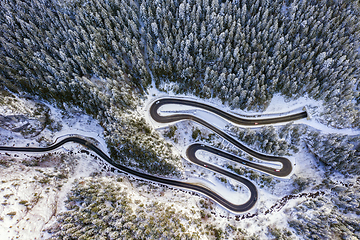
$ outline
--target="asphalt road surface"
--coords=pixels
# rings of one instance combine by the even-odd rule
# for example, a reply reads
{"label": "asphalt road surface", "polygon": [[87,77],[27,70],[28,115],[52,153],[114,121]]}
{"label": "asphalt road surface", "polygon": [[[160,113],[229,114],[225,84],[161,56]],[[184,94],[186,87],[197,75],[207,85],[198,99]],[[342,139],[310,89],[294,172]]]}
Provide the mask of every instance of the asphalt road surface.
{"label": "asphalt road surface", "polygon": [[[156,182],[161,184],[168,185],[180,188],[187,189],[197,192],[211,198],[217,202],[225,208],[236,213],[244,212],[250,209],[255,205],[257,198],[257,191],[255,186],[249,181],[245,179],[239,180],[242,182],[247,184],[247,186],[250,186],[251,195],[252,197],[246,202],[244,204],[238,205],[232,203],[205,187],[198,185],[171,179],[162,178],[150,175],[140,172],[138,172],[132,169],[119,164],[114,161],[109,157],[100,149],[91,143],[81,138],[77,137],[68,137],[59,142],[52,145],[48,147],[41,148],[29,147],[18,147],[0,146],[0,151],[11,152],[46,152],[54,150],[69,142],[73,142],[78,143],[88,148],[96,153],[100,157],[111,165],[115,169],[110,169],[113,171],[116,169],[123,172],[152,182]],[[234,174],[235,179],[240,177],[235,175]]]}
{"label": "asphalt road surface", "polygon": [[78,143],[88,148],[93,151],[100,157],[107,162],[113,167],[112,172],[116,169],[125,173],[147,180],[158,183],[191,190],[199,193],[211,198],[225,208],[236,213],[244,212],[250,210],[255,204],[258,198],[258,193],[254,184],[250,181],[244,178],[220,168],[201,161],[196,156],[196,151],[203,150],[240,163],[261,171],[269,173],[276,176],[286,176],[292,171],[292,167],[290,161],[283,157],[269,156],[255,151],[246,147],[233,138],[204,120],[188,114],[179,114],[168,116],[160,116],[157,111],[162,105],[169,104],[179,104],[197,107],[210,111],[234,123],[249,126],[257,124],[263,125],[268,124],[291,121],[307,117],[306,112],[276,118],[258,119],[259,120],[251,119],[241,118],[225,112],[209,105],[188,100],[168,98],[164,98],[154,102],[150,109],[150,114],[155,121],[162,123],[168,123],[188,119],[199,123],[215,132],[242,150],[253,156],[262,160],[273,162],[280,162],[282,166],[281,170],[276,171],[272,168],[260,165],[212,147],[201,144],[193,144],[187,150],[187,157],[194,163],[234,179],[244,184],[249,190],[251,194],[250,198],[243,204],[237,205],[228,201],[208,188],[196,184],[170,179],[162,178],[139,172],[119,164],[106,155],[103,151],[91,143],[79,137],[68,137],[48,147],[41,148],[29,147],[20,147],[0,146],[0,151],[11,152],[46,152],[54,150],[69,142],[73,142]]}
{"label": "asphalt road surface", "polygon": [[178,121],[186,119],[191,119],[192,115],[182,114],[177,114],[169,116],[161,116],[157,114],[158,109],[162,106],[168,104],[177,104],[191,106],[201,108],[208,111],[212,112],[220,116],[233,123],[246,126],[253,126],[258,124],[261,125],[267,125],[277,123],[288,122],[305,118],[308,116],[306,111],[299,113],[278,117],[269,118],[253,119],[249,119],[241,117],[236,116],[228,113],[209,105],[202,103],[189,100],[172,98],[163,98],[158,100],[153,103],[150,109],[150,114],[154,120],[160,123],[166,123]]}
{"label": "asphalt road surface", "polygon": [[[212,147],[197,143],[190,145],[186,151],[187,158],[192,162],[215,172],[217,172],[234,179],[244,184],[251,192],[250,202],[256,202],[258,197],[256,188],[253,183],[246,179],[223,169],[202,161],[196,157],[196,152],[200,150],[206,151],[232,161],[234,161],[247,166],[275,176],[282,177],[288,176],[292,170],[292,164],[286,157],[271,156],[257,152],[245,146],[221,130],[202,119],[190,114],[176,114],[163,116],[159,115],[158,111],[161,106],[168,104],[177,104],[195,107],[203,109],[213,113],[227,120],[236,124],[247,126],[265,125],[284,122],[288,122],[308,117],[306,111],[300,113],[284,116],[271,118],[251,119],[236,116],[223,111],[212,106],[206,104],[184,99],[168,98],[164,98],[154,101],[150,108],[150,115],[156,122],[163,123],[168,123],[185,120],[192,120],[206,127],[219,135],[238,148],[258,159],[269,162],[277,162],[282,164],[281,169],[273,168],[259,164],[253,162]],[[249,208],[243,211],[251,209]]]}
{"label": "asphalt road surface", "polygon": [[166,116],[162,116],[158,114],[158,111],[161,106],[168,104],[178,104],[196,107],[204,109],[224,118],[234,123],[249,126],[255,126],[255,122],[262,125],[298,120],[307,117],[307,113],[303,112],[286,116],[275,118],[253,119],[246,119],[232,115],[209,105],[189,100],[170,98],[162,98],[153,103],[150,108],[150,116],[156,121],[160,123],[167,123],[185,120],[192,120],[206,127],[216,133],[236,147],[258,159],[269,162],[278,162],[282,164],[282,168],[280,169],[266,167],[235,156],[227,153],[221,150],[202,145],[198,145],[187,150],[187,155],[193,158],[188,160],[195,162],[200,161],[194,158],[195,154],[188,153],[189,151],[194,152],[201,149],[243,164],[278,177],[284,177],[290,174],[292,170],[292,164],[286,157],[271,156],[255,151],[247,147],[232,137],[205,120],[189,114],[177,114]]}

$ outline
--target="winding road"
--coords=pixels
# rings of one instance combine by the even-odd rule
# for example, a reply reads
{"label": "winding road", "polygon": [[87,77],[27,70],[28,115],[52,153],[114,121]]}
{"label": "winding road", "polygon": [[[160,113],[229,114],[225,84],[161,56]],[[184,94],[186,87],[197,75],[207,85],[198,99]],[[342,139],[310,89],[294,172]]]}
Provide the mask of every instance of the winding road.
{"label": "winding road", "polygon": [[[198,165],[236,180],[244,184],[251,191],[251,196],[249,201],[255,203],[258,197],[256,188],[254,184],[248,180],[244,178],[223,169],[202,161],[196,157],[196,152],[202,150],[219,156],[257,170],[279,177],[284,177],[289,175],[292,171],[292,165],[288,158],[276,156],[270,156],[253,150],[247,147],[232,137],[208,122],[191,114],[176,114],[163,116],[159,115],[159,110],[161,106],[168,104],[174,104],[185,105],[200,108],[217,115],[227,120],[236,124],[246,126],[267,125],[276,123],[287,122],[305,118],[308,116],[306,111],[290,115],[272,118],[250,119],[240,117],[230,114],[212,106],[202,103],[190,100],[171,98],[162,98],[153,102],[150,108],[150,115],[156,122],[163,123],[168,123],[185,120],[192,120],[206,127],[216,133],[229,142],[241,150],[258,159],[269,162],[277,162],[282,164],[281,169],[273,168],[252,162],[216,148],[202,144],[196,143],[189,146],[186,151],[187,158],[192,162]],[[239,209],[243,209],[243,211],[249,210],[246,206],[238,205]]]}
{"label": "winding road", "polygon": [[167,116],[160,116],[157,111],[162,105],[169,104],[180,104],[197,107],[201,108],[214,113],[234,123],[248,126],[252,125],[256,122],[260,124],[268,124],[291,121],[306,117],[306,112],[277,118],[259,119],[248,119],[242,118],[229,114],[214,107],[205,104],[183,99],[164,98],[154,102],[150,108],[150,115],[156,121],[162,123],[168,123],[187,119],[195,121],[212,130],[242,150],[255,157],[262,160],[274,162],[281,162],[282,168],[278,171],[272,168],[260,165],[212,147],[197,143],[192,145],[188,148],[186,153],[189,160],[199,165],[229,177],[242,183],[248,188],[251,194],[250,198],[245,203],[238,205],[231,203],[221,196],[217,194],[210,189],[191,183],[181,181],[153,176],[145,173],[139,172],[119,164],[113,160],[95,145],[79,137],[68,137],[48,147],[39,148],[31,147],[18,147],[0,146],[0,151],[13,152],[46,152],[54,150],[69,142],[74,142],[80,144],[96,153],[100,157],[108,163],[114,168],[121,171],[143,179],[158,183],[191,190],[199,193],[211,198],[225,208],[236,213],[244,212],[250,210],[255,204],[258,198],[258,193],[254,184],[250,181],[233,173],[227,171],[221,168],[203,162],[196,157],[196,151],[203,150],[242,164],[276,176],[286,176],[292,172],[292,166],[288,158],[270,156],[259,153],[246,147],[233,138],[204,120],[191,115],[183,114],[179,114]]}
{"label": "winding road", "polygon": [[[188,189],[202,194],[211,198],[220,204],[224,207],[234,212],[243,212],[248,210],[252,208],[256,202],[256,198],[251,198],[245,203],[241,205],[237,205],[230,202],[220,196],[209,189],[198,185],[180,181],[158,177],[139,172],[132,169],[119,164],[114,161],[109,157],[100,149],[93,144],[89,142],[84,139],[77,137],[67,137],[59,142],[52,145],[48,147],[41,148],[29,147],[16,147],[0,146],[0,151],[13,152],[46,152],[54,150],[69,142],[73,142],[78,143],[88,148],[96,153],[100,157],[111,165],[115,168],[121,171],[146,180],[176,187]],[[233,174],[235,179],[239,178],[239,180],[245,184],[249,184],[254,187],[250,189],[251,193],[251,196],[257,196],[256,187],[249,181],[238,176]]]}
{"label": "winding road", "polygon": [[185,114],[178,114],[167,116],[161,116],[157,113],[159,108],[164,105],[169,104],[174,104],[185,105],[200,108],[216,114],[221,117],[227,120],[236,124],[246,126],[263,125],[267,125],[277,123],[288,122],[305,118],[308,116],[306,111],[299,113],[279,117],[269,118],[254,119],[239,117],[221,110],[217,108],[203,103],[197,102],[191,100],[172,98],[162,98],[155,101],[150,108],[150,114],[152,118],[156,121],[160,123],[166,123],[178,121],[188,119],[196,121],[196,117],[191,115]]}
{"label": "winding road", "polygon": [[284,177],[290,174],[292,170],[292,164],[286,157],[271,156],[257,152],[247,147],[221,130],[202,119],[190,114],[177,114],[165,116],[158,115],[158,111],[161,106],[168,104],[177,104],[195,107],[203,109],[213,113],[229,121],[239,125],[252,126],[256,126],[255,123],[265,125],[302,119],[307,117],[306,111],[300,113],[274,118],[250,119],[242,118],[228,113],[209,105],[189,100],[172,98],[162,98],[153,103],[150,108],[150,115],[156,122],[163,123],[169,123],[184,120],[192,120],[206,127],[216,133],[229,142],[241,150],[258,159],[270,162],[278,162],[282,164],[282,169],[276,169],[257,164],[230,154],[215,148],[208,146],[196,144],[195,146],[191,145],[187,150],[187,156],[189,160],[202,166],[204,166],[203,162],[196,158],[195,152],[199,150],[204,150],[228,159],[256,169],[279,177]]}

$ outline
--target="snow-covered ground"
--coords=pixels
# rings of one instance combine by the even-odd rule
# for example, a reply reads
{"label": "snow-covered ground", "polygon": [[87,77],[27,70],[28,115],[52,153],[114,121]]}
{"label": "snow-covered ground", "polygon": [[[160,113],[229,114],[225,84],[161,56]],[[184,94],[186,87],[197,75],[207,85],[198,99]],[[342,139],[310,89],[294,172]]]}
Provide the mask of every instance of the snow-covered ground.
{"label": "snow-covered ground", "polygon": [[[221,167],[220,165],[223,164],[229,161],[225,158],[223,158],[216,155],[203,150],[198,150],[195,154],[195,156],[205,162],[208,162],[212,164],[218,165]],[[261,161],[257,161],[259,162],[255,162],[259,165],[280,169],[282,168],[282,164],[278,162],[273,162]],[[208,161],[209,159],[213,160],[213,161]],[[216,162],[214,163],[214,159]],[[242,166],[247,166],[245,165],[244,165]]]}
{"label": "snow-covered ground", "polygon": [[53,167],[31,167],[25,166],[20,162],[28,157],[23,155],[19,155],[9,168],[1,168],[0,175],[1,186],[0,199],[3,203],[0,207],[0,217],[4,219],[0,223],[1,239],[40,239],[44,233],[42,231],[46,226],[56,219],[52,218],[59,212],[64,210],[64,203],[67,194],[72,186],[73,180],[82,176],[87,176],[92,172],[98,170],[97,165],[93,163],[91,158],[86,156],[81,156],[76,163],[76,167],[69,178],[63,180],[59,179],[55,180],[54,178],[48,176],[56,175]]}
{"label": "snow-covered ground", "polygon": [[[155,89],[151,89],[148,98],[145,103],[145,107],[142,112],[145,114],[155,100],[159,98],[169,97],[184,98],[211,105],[220,109],[220,110],[251,119],[257,119],[282,116],[290,114],[294,114],[303,111],[305,107],[310,106],[316,110],[316,112],[323,112],[323,102],[306,97],[301,97],[295,100],[287,100],[279,94],[275,94],[268,107],[264,112],[244,111],[239,109],[233,110],[229,107],[221,103],[221,101],[217,99],[205,99],[207,100],[192,96],[173,95],[171,91],[167,95]],[[229,122],[221,117],[205,110],[190,106],[178,104],[168,104],[160,107],[159,111],[160,115],[165,116],[176,114],[184,114],[184,113],[198,117],[204,120],[211,119],[212,124],[220,128],[224,128]],[[317,119],[317,117],[313,117],[310,119],[302,119],[295,121],[298,124],[304,124],[327,133],[334,133],[350,135],[356,135],[360,134],[360,130],[348,129],[339,129],[330,127],[320,123]],[[151,119],[147,119],[156,127],[160,127],[169,124],[159,124]],[[284,125],[284,123],[280,123],[278,124],[271,124],[274,125]],[[261,126],[257,125],[251,128],[256,128]],[[250,126],[241,126],[245,128]]]}
{"label": "snow-covered ground", "polygon": [[[288,209],[295,207],[302,199],[293,199],[288,201],[285,207],[274,211],[270,214],[266,215],[263,213],[272,206],[276,204],[280,199],[292,193],[294,188],[292,179],[299,177],[307,179],[311,179],[314,183],[320,183],[324,177],[324,173],[323,169],[313,155],[309,153],[305,146],[300,146],[299,152],[289,157],[294,166],[292,174],[287,178],[277,178],[276,184],[272,189],[262,188],[258,188],[259,194],[259,200],[255,208],[250,211],[250,214],[256,212],[260,214],[255,218],[248,219],[245,221],[236,222],[236,226],[244,228],[250,233],[257,233],[262,239],[269,238],[263,233],[267,232],[265,226],[273,226],[279,229],[288,227],[287,216]],[[302,111],[304,107],[310,108],[312,113],[321,112],[323,107],[322,101],[317,101],[306,97],[302,97],[292,101],[285,100],[285,98],[279,95],[275,95],[267,109],[261,113],[249,111],[235,110],[230,109],[230,107],[223,105],[219,99],[208,99],[204,100],[194,96],[188,96],[176,95],[171,92],[167,93],[161,92],[154,88],[152,88],[144,105],[138,112],[142,114],[148,123],[164,133],[169,125],[177,125],[176,137],[177,141],[170,140],[175,147],[177,153],[185,159],[185,153],[187,146],[194,142],[191,136],[193,128],[198,127],[204,135],[208,134],[208,130],[196,123],[186,120],[175,123],[161,124],[154,121],[149,114],[149,109],[151,105],[156,99],[164,97],[171,97],[191,99],[198,102],[206,103],[225,111],[244,116],[272,117]],[[218,192],[228,200],[238,204],[242,201],[246,201],[248,194],[244,189],[238,191],[219,181],[219,179],[208,171],[208,170],[190,163],[185,164],[185,173],[190,181],[197,181]],[[229,122],[214,114],[198,108],[176,104],[161,106],[159,114],[164,116],[168,115],[186,113],[203,119],[207,121],[211,118],[211,123],[217,127],[225,131]],[[360,134],[360,131],[356,131],[352,129],[337,129],[326,126],[318,121],[318,115],[314,114],[310,119],[303,119],[295,121],[296,124],[303,124],[319,130],[325,133],[334,133],[350,135],[355,135]],[[207,153],[208,154],[199,154],[199,159],[206,162],[216,163],[221,165],[222,160]],[[219,215],[227,215],[225,210],[218,206],[216,209]],[[239,195],[243,195],[243,197],[234,197]]]}
{"label": "snow-covered ground", "polygon": [[77,113],[75,117],[73,116],[64,119],[63,114],[56,108],[49,104],[46,105],[51,109],[51,114],[53,119],[62,119],[62,129],[53,135],[53,139],[59,140],[64,137],[71,135],[80,135],[84,137],[91,138],[97,141],[97,145],[103,152],[108,154],[108,149],[107,149],[103,134],[103,128],[98,124],[97,120],[95,120],[91,117],[85,114]]}
{"label": "snow-covered ground", "polygon": [[[166,126],[174,124],[175,123],[164,123],[164,124],[155,122],[151,117],[148,110],[153,102],[158,98],[171,97],[193,99],[194,101],[206,103],[218,108],[226,112],[229,112],[243,116],[250,116],[255,115],[265,117],[274,117],[285,114],[294,113],[302,111],[305,106],[311,106],[320,109],[323,103],[306,97],[302,97],[293,101],[288,101],[278,94],[274,96],[266,111],[262,113],[248,112],[240,110],[232,110],[228,107],[221,104],[220,100],[212,99],[208,102],[196,97],[176,96],[170,91],[168,95],[153,88],[151,88],[147,99],[143,108],[139,112],[144,115],[145,119],[156,128],[162,129]],[[211,118],[211,124],[225,131],[227,126],[229,125],[229,122],[215,114],[195,107],[178,104],[169,104],[162,106],[159,110],[159,114],[164,116],[176,114],[183,114],[184,113],[195,116],[208,122]],[[190,134],[192,126],[197,126],[202,127],[198,124],[194,124],[186,120],[187,124],[181,124],[182,128],[178,129],[179,135],[177,138],[180,139],[178,143],[174,143],[180,155],[185,156],[187,146],[192,143],[191,134]],[[353,132],[352,129],[333,129],[317,122],[315,118],[309,119],[304,119],[296,121],[296,123],[302,123],[321,130],[325,132],[346,133],[360,134],[360,132]],[[299,161],[297,157],[293,156],[288,158],[297,169],[303,162]],[[269,163],[263,162],[266,165],[275,163]],[[285,125],[281,123],[277,125]],[[256,126],[257,128],[261,126]]]}
{"label": "snow-covered ground", "polygon": [[[0,152],[0,158],[11,163],[8,167],[0,165],[0,199],[1,203],[0,208],[0,239],[41,239],[46,237],[42,231],[46,225],[51,223],[54,219],[54,215],[65,209],[64,202],[74,180],[80,177],[88,176],[93,172],[99,170],[99,166],[93,158],[84,154],[69,156],[75,161],[69,165],[74,167],[69,178],[54,181],[52,176],[57,174],[57,170],[52,161],[38,166],[26,166],[22,162],[34,158],[39,158],[45,154],[39,153],[10,153],[10,157],[4,152]],[[61,131],[55,132],[45,129],[39,135],[34,138],[27,139],[19,133],[14,132],[0,128],[0,144],[3,145],[20,147],[25,146],[42,147],[44,143],[42,139],[46,140],[47,144],[57,141],[63,137],[76,134],[94,139],[99,143],[99,147],[106,153],[108,152],[102,135],[103,131],[97,121],[86,115],[79,112],[65,115],[58,109],[48,104],[46,104],[50,109],[52,118],[62,125]],[[32,101],[18,98],[12,109],[7,106],[0,106],[0,111],[2,115],[21,114],[25,114],[30,111],[25,107],[34,105]],[[54,152],[67,154],[71,151],[77,152],[79,149],[79,145],[74,143],[68,143]]]}
{"label": "snow-covered ground", "polygon": [[[70,177],[62,181],[43,184],[38,182],[55,171],[53,166],[43,166],[31,167],[22,165],[22,161],[33,156],[38,157],[43,154],[13,154],[9,157],[2,152],[0,158],[11,158],[15,159],[13,164],[7,168],[0,165],[0,200],[2,204],[0,208],[0,225],[1,239],[40,239],[47,238],[49,235],[42,231],[54,221],[53,216],[57,213],[65,210],[64,202],[74,180],[83,177],[89,176],[91,172],[99,171],[99,166],[93,158],[84,154],[76,155],[76,164]],[[288,201],[285,207],[266,215],[265,211],[272,207],[282,198],[293,192],[294,188],[290,176],[286,179],[275,178],[273,187],[258,187],[259,198],[255,207],[248,214],[257,214],[256,217],[239,221],[235,221],[235,215],[218,205],[214,205],[213,213],[216,217],[215,223],[223,227],[227,222],[246,230],[250,234],[258,234],[261,239],[269,238],[265,235],[267,226],[273,225],[280,229],[287,227],[287,209],[294,207],[301,200],[295,199]],[[102,134],[103,130],[95,120],[88,116],[76,111],[64,115],[59,109],[47,104],[51,112],[51,118],[59,122],[62,126],[61,130],[56,132],[45,129],[40,135],[33,139],[26,139],[21,134],[0,128],[0,144],[11,146],[44,146],[41,136],[48,143],[59,141],[62,137],[76,134],[94,139],[98,142],[98,146],[107,154],[108,151]],[[207,169],[184,160],[185,171],[188,182],[197,183],[210,188],[230,201],[236,204],[241,204],[249,198],[249,191],[234,180],[229,180],[225,183],[220,181],[221,175],[213,173]],[[177,208],[190,214],[190,206],[198,207],[200,197],[185,193],[180,190],[165,191],[157,196],[152,196],[153,192],[148,190],[147,185],[136,186],[136,190],[129,193],[133,198],[145,201],[151,197],[160,202],[175,204]],[[305,147],[301,146],[300,151],[289,158],[295,166],[291,178],[299,176],[319,182],[323,179],[323,171],[313,156],[309,154]],[[295,101],[287,101],[280,96],[276,95],[262,116],[275,116],[280,113],[300,111],[305,105],[321,109],[323,103],[306,98],[300,98]],[[190,121],[182,121],[175,124],[178,128],[176,134],[177,142],[171,140],[176,153],[184,159],[186,147],[194,141],[191,135],[193,128],[199,128],[206,136],[211,132],[200,125]],[[225,131],[227,121],[211,113],[201,110],[178,105],[178,106],[164,106],[160,114],[174,114],[173,109],[195,115],[206,120],[211,118],[212,124]],[[165,94],[152,87],[144,105],[136,111],[160,131],[164,131],[170,124],[159,124],[153,121],[149,115],[148,110],[152,102],[159,97],[175,96],[171,93]],[[303,119],[295,122],[305,124],[328,133],[332,132],[351,135],[360,133],[349,129],[334,129],[319,123],[315,117],[310,120]],[[248,112],[237,110],[232,110],[228,107],[223,105],[220,100],[216,99],[203,100],[195,97],[190,97],[196,101],[207,103],[226,111],[241,115],[260,115],[256,112]],[[207,153],[198,152],[198,157],[202,160],[223,167],[224,159],[220,159]],[[79,150],[79,145],[70,143],[53,152],[67,153]],[[8,109],[2,108],[3,114],[15,114]],[[26,108],[27,104],[21,103],[19,112]],[[134,184],[132,180],[124,183],[130,186]],[[265,175],[259,172],[260,177]],[[62,185],[59,189],[58,184]]]}

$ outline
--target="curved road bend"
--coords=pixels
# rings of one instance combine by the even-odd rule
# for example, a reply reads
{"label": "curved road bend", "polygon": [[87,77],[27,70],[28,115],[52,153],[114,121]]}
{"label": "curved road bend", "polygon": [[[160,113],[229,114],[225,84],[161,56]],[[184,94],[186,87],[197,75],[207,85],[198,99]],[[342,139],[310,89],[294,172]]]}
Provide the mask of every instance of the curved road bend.
{"label": "curved road bend", "polygon": [[[115,168],[121,171],[143,179],[163,184],[170,185],[176,187],[183,188],[195,191],[213,199],[221,205],[231,211],[239,213],[247,211],[251,209],[255,204],[257,200],[258,193],[256,188],[253,183],[248,180],[234,174],[227,172],[225,174],[230,177],[241,182],[247,186],[250,191],[251,195],[250,199],[243,204],[239,205],[233,204],[207,188],[197,185],[179,181],[168,179],[158,177],[139,172],[121,165],[115,162],[109,157],[100,149],[91,143],[81,138],[75,137],[68,137],[59,142],[52,145],[48,147],[41,148],[29,147],[16,147],[0,146],[0,151],[23,152],[48,152],[60,147],[64,144],[68,142],[73,142],[78,143],[88,148],[96,153],[100,157],[111,165]],[[215,171],[218,170],[225,171],[220,169],[214,169]]]}
{"label": "curved road bend", "polygon": [[[260,124],[260,120],[262,120],[262,124],[268,124],[280,122],[290,121],[307,117],[307,113],[303,112],[298,114],[276,118],[261,119],[257,120],[253,119],[245,119],[234,116],[216,108],[205,104],[188,100],[167,98],[163,98],[154,102],[150,108],[150,116],[156,121],[160,123],[167,123],[184,120],[192,120],[208,128],[216,133],[238,148],[252,156],[261,160],[272,162],[279,162],[282,164],[282,168],[276,172],[274,168],[270,168],[253,163],[253,168],[269,173],[275,176],[282,177],[286,176],[292,172],[292,164],[286,157],[270,156],[253,150],[247,147],[224,132],[204,120],[192,115],[186,114],[178,114],[166,116],[161,116],[158,114],[158,110],[162,105],[169,104],[180,104],[197,107],[205,109],[236,123],[246,125],[252,125],[256,122]],[[230,160],[234,158],[233,156],[217,149],[215,149],[208,147],[196,146],[197,150],[201,148],[206,151],[209,151],[218,155],[229,157]],[[191,161],[198,161],[193,158]],[[195,151],[194,147],[191,151]],[[281,119],[278,122],[277,119]]]}
{"label": "curved road bend", "polygon": [[[216,167],[200,160],[196,156],[196,151],[203,150],[219,156],[227,159],[241,164],[254,169],[262,171],[274,176],[283,177],[288,176],[291,172],[292,168],[290,162],[290,167],[288,166],[282,168],[282,169],[275,171],[275,168],[269,167],[259,164],[253,162],[221,150],[210,146],[198,143],[190,145],[186,151],[186,154],[189,160],[194,163],[212,170],[216,168],[216,172],[220,172],[225,175],[227,175],[225,170]],[[286,160],[282,162],[287,163]],[[221,171],[217,170],[221,169]]]}
{"label": "curved road bend", "polygon": [[172,98],[163,98],[155,101],[152,105],[150,109],[150,113],[154,120],[161,123],[167,123],[181,120],[188,119],[187,117],[192,115],[180,114],[172,115],[164,117],[158,115],[157,112],[160,107],[167,104],[179,104],[184,105],[201,108],[208,111],[212,112],[236,124],[247,126],[254,126],[256,123],[261,125],[265,125],[284,122],[288,122],[305,118],[308,116],[306,111],[299,113],[285,116],[270,118],[252,119],[248,119],[240,117],[233,115],[209,105],[202,103],[189,100]]}

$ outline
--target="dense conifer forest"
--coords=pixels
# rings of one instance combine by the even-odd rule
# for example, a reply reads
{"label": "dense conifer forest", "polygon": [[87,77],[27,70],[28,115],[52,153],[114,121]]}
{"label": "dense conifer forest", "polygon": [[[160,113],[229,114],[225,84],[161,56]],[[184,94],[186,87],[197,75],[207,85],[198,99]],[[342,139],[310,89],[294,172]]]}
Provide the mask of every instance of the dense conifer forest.
{"label": "dense conifer forest", "polygon": [[[173,91],[180,93],[191,93],[204,98],[218,97],[234,108],[264,110],[274,94],[279,92],[292,100],[304,95],[324,101],[325,106],[322,114],[325,123],[338,128],[349,127],[359,128],[360,119],[359,102],[359,40],[360,34],[359,7],[357,2],[315,1],[294,2],[290,1],[172,1],[17,1],[2,1],[1,14],[0,75],[2,86],[12,91],[30,94],[55,103],[62,108],[68,105],[78,106],[98,119],[106,129],[107,137],[113,156],[126,161],[130,158],[135,159],[135,165],[143,166],[144,159],[159,159],[150,142],[158,141],[149,128],[145,127],[143,120],[125,114],[133,111],[153,79],[160,88],[171,81]],[[174,170],[169,150],[165,153],[160,169],[154,168],[154,172],[161,170],[167,175]],[[121,153],[114,146],[123,145]]]}
{"label": "dense conifer forest", "polygon": [[[359,40],[360,36],[359,9],[358,2],[314,1],[194,1],[95,1],[14,1],[1,2],[0,71],[2,86],[12,91],[30,94],[55,103],[62,108],[68,105],[78,106],[98,119],[104,127],[113,157],[136,160],[132,163],[142,168],[144,159],[158,159],[158,155],[150,143],[158,140],[157,136],[140,120],[130,114],[136,107],[153,79],[158,87],[162,88],[169,82],[174,92],[194,94],[204,98],[217,97],[234,108],[253,110],[265,110],[274,93],[280,93],[290,99],[306,95],[312,98],[323,100],[325,105],[322,118],[325,123],[337,128],[350,127],[359,128],[360,119],[359,74]],[[169,173],[175,169],[170,151],[166,151],[158,170],[155,163],[153,171]],[[122,146],[121,155],[116,148],[117,144]],[[162,143],[162,148],[169,149]]]}
{"label": "dense conifer forest", "polygon": [[[146,97],[152,85],[162,91],[193,95],[204,99],[217,98],[230,108],[261,112],[266,110],[273,96],[279,93],[289,101],[305,96],[321,102],[323,106],[316,116],[321,123],[336,129],[352,128],[360,130],[360,5],[358,1],[314,0],[295,1],[291,0],[146,0],[1,0],[0,5],[0,90],[24,97],[47,101],[62,109],[77,108],[97,119],[103,128],[106,141],[112,158],[121,163],[141,171],[164,176],[180,177],[183,167],[179,158],[173,154],[173,149],[136,111]],[[335,134],[324,134],[314,129],[290,124],[279,127],[265,127],[257,130],[230,128],[231,133],[249,146],[268,154],[287,155],[297,151],[301,141],[317,159],[329,169],[335,170],[346,176],[353,176],[360,173],[360,137]],[[113,222],[102,226],[96,219],[88,229],[86,219],[79,221],[67,211],[58,220],[66,225],[53,228],[55,239],[62,239],[68,229],[74,238],[92,236],[87,230],[100,226],[103,230],[108,227],[115,238],[122,231],[128,235],[151,236],[148,224],[136,232],[131,226],[130,221],[152,218],[140,210],[133,211],[112,203],[103,210],[111,213],[129,212],[129,217],[124,220],[129,226],[116,228]],[[98,185],[88,180],[86,189],[77,183],[69,200],[80,201],[84,205],[82,216],[91,216],[91,205],[88,198],[76,194],[82,188],[87,193]],[[299,233],[306,231],[305,238],[310,239],[316,234],[327,238],[329,233],[315,233],[305,220],[292,219],[290,224]],[[174,230],[183,224],[176,220],[167,230],[170,237],[193,238],[193,234]],[[313,204],[331,204],[330,200],[298,205],[301,216],[306,219],[304,207],[311,208]],[[356,219],[346,224],[350,232],[359,231]],[[351,213],[359,213],[338,201],[338,208],[351,209]],[[202,231],[211,231],[215,237],[220,234],[209,226]],[[176,130],[173,126],[165,137],[173,137]],[[166,214],[172,214],[174,210],[170,207],[162,211]],[[340,229],[334,229],[337,235],[346,234]],[[121,200],[126,203],[130,200],[125,195]],[[341,217],[339,210],[334,209],[335,215]],[[353,195],[344,191],[340,192],[344,196]],[[104,201],[97,199],[96,203],[105,205]],[[161,236],[160,232],[153,232],[154,236]],[[70,206],[69,211],[77,207]]]}

